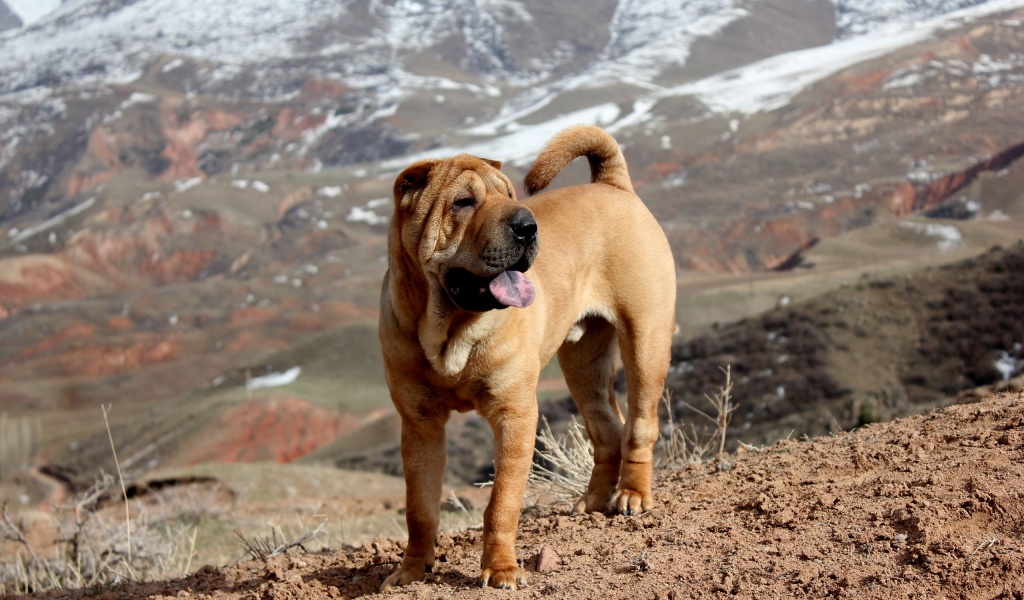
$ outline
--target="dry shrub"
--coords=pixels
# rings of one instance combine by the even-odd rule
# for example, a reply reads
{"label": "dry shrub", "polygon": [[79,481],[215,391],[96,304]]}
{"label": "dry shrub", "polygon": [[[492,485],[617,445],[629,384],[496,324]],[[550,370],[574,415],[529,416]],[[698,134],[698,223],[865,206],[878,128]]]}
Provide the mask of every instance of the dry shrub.
{"label": "dry shrub", "polygon": [[442,504],[442,514],[441,531],[462,531],[467,529],[482,528],[483,520],[483,510],[476,508],[468,498],[456,496],[455,490],[449,490],[450,495]]}
{"label": "dry shrub", "polygon": [[528,481],[532,491],[532,500],[536,503],[551,499],[556,503],[573,503],[586,492],[593,465],[593,449],[583,425],[573,416],[564,434],[557,434],[553,432],[547,419],[543,418],[541,430],[538,435],[534,461]]}
{"label": "dry shrub", "polygon": [[[532,500],[536,503],[550,500],[552,504],[573,504],[586,492],[593,467],[593,449],[583,425],[573,416],[564,433],[556,434],[544,417],[538,435],[533,467],[529,479]],[[668,412],[668,422],[662,434],[659,446],[661,453],[660,467],[684,466],[688,464],[705,462],[724,453],[729,422],[737,406],[733,401],[733,384],[730,367],[720,368],[725,380],[713,393],[703,395],[708,407],[704,409],[692,406],[687,407],[706,421],[706,426],[698,427],[695,423],[676,420],[672,410],[671,394],[667,389],[662,398]]]}
{"label": "dry shrub", "polygon": [[902,374],[902,381],[907,387],[912,401],[925,401],[944,396],[952,396],[963,390],[996,383],[1006,377],[996,366],[1001,357],[1011,371],[1010,378],[1024,372],[1024,247],[1019,245],[1001,253],[996,252],[982,258],[969,260],[951,268],[962,272],[955,287],[948,287],[924,303],[927,322],[918,343],[916,357]]}
{"label": "dry shrub", "polygon": [[68,503],[54,507],[58,533],[52,543],[40,549],[26,537],[24,524],[11,517],[5,505],[0,522],[0,538],[17,544],[20,548],[13,556],[6,556],[0,564],[0,595],[11,593],[31,593],[57,589],[84,589],[104,587],[126,581],[170,578],[190,572],[197,529],[179,524],[173,513],[151,512],[140,503],[133,503],[132,530],[130,541],[124,519],[117,511],[103,507],[116,483],[114,477],[104,474],[94,485]]}
{"label": "dry shrub", "polygon": [[270,536],[254,535],[247,537],[236,529],[235,534],[240,540],[242,548],[249,558],[265,562],[275,556],[286,553],[293,548],[298,548],[304,552],[310,551],[306,546],[313,542],[317,543],[317,550],[327,547],[319,537],[324,534],[328,517],[320,512],[319,505],[312,515],[316,520],[315,524],[306,524],[300,516],[296,515],[298,522],[297,530],[286,532],[282,526],[270,523]]}
{"label": "dry shrub", "polygon": [[[24,521],[11,517],[5,504],[0,513],[0,539],[15,545],[18,549],[13,555],[0,558],[0,595],[15,593],[33,593],[56,589],[84,589],[110,586],[122,582],[176,577],[189,573],[195,552],[196,527],[191,525],[202,513],[201,506],[212,506],[207,497],[187,498],[187,490],[156,504],[135,498],[130,503],[107,418],[109,407],[103,407],[103,416],[118,472],[118,478],[103,472],[93,485],[67,503],[53,506],[56,536],[42,549],[27,537]],[[123,517],[117,504],[124,505]]]}
{"label": "dry shrub", "polygon": [[[850,391],[833,377],[826,362],[830,342],[822,318],[797,307],[777,310],[749,320],[745,319],[673,345],[672,366],[666,385],[672,392],[673,409],[678,414],[687,414],[682,405],[703,406],[703,397],[706,392],[719,386],[721,365],[729,363],[735,383],[735,395],[745,400],[736,413],[736,423],[766,423],[825,405]],[[731,436],[735,440],[741,432],[734,426]]]}
{"label": "dry shrub", "polygon": [[682,407],[699,415],[704,421],[703,426],[683,420],[676,423],[670,391],[666,390],[662,398],[667,414],[667,426],[662,435],[663,465],[676,467],[703,463],[714,457],[719,458],[724,454],[729,424],[737,407],[733,400],[733,382],[731,372],[731,365],[720,369],[724,376],[724,381],[713,393],[704,393],[704,399],[707,405],[706,410],[683,402]]}

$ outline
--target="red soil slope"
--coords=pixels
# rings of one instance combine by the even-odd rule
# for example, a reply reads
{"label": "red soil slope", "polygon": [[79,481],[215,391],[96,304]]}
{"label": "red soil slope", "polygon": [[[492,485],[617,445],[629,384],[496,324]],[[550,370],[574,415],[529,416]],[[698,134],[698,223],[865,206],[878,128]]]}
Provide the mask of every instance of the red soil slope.
{"label": "red soil slope", "polygon": [[361,419],[331,410],[297,398],[282,396],[244,404],[230,410],[198,437],[201,441],[197,441],[183,462],[190,464],[213,462],[225,463],[266,461],[284,463],[296,460],[337,439],[358,426]]}

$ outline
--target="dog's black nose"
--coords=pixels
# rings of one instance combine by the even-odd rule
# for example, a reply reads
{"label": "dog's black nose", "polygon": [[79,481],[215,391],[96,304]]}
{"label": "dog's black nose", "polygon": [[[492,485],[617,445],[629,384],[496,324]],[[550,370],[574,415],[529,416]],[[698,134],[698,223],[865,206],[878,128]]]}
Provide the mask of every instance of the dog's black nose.
{"label": "dog's black nose", "polygon": [[523,242],[530,242],[535,239],[537,232],[537,223],[532,213],[528,210],[524,208],[518,208],[511,216],[509,220],[509,227],[516,239]]}

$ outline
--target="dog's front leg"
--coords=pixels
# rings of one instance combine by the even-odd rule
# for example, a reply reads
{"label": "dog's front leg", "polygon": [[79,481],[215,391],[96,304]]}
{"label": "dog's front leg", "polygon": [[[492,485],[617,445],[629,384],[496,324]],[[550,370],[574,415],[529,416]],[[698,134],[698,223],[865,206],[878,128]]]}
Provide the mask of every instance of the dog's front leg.
{"label": "dog's front leg", "polygon": [[443,475],[445,470],[446,448],[445,427],[448,417],[448,411],[430,412],[414,410],[409,414],[402,413],[401,451],[406,485],[406,516],[409,540],[401,565],[382,584],[380,591],[422,580],[434,565],[435,540],[438,528]]}
{"label": "dog's front leg", "polygon": [[481,561],[482,570],[480,584],[506,589],[515,589],[526,584],[525,571],[517,564],[515,542],[524,492],[532,463],[538,416],[537,402],[534,393],[523,393],[511,400],[497,403],[483,414],[494,432],[495,480],[490,500],[484,515],[483,550]]}

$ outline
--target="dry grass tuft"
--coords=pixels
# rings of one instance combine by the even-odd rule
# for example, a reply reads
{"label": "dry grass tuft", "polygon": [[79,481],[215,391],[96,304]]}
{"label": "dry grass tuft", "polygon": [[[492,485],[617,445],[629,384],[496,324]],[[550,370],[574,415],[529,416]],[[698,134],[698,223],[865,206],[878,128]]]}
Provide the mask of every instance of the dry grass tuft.
{"label": "dry grass tuft", "polygon": [[288,535],[281,526],[270,523],[271,533],[269,537],[253,536],[247,537],[237,530],[235,532],[241,542],[242,547],[246,555],[251,559],[265,562],[275,556],[286,553],[293,548],[298,548],[304,552],[309,552],[306,546],[315,541],[320,547],[326,547],[319,537],[325,533],[325,529],[328,518],[317,510],[313,515],[320,520],[311,529],[299,519],[299,533]]}
{"label": "dry grass tuft", "polygon": [[[126,486],[118,467],[119,494],[115,489],[115,477],[103,473],[92,486],[66,503],[54,506],[55,537],[40,548],[27,534],[24,520],[12,517],[5,504],[0,513],[0,539],[17,547],[14,555],[0,558],[0,595],[33,593],[57,589],[78,589],[101,588],[127,581],[169,578],[184,575],[190,571],[195,552],[197,528],[181,517],[195,516],[196,507],[202,500],[158,506],[153,510],[141,501],[129,502]],[[114,516],[117,511],[110,506],[117,496],[125,504],[123,517]],[[107,420],[108,407],[103,407],[103,414],[116,464],[117,454]],[[187,508],[190,514],[184,515],[176,508]]]}
{"label": "dry grass tuft", "polygon": [[[573,504],[586,492],[593,465],[593,450],[583,425],[573,418],[564,434],[555,434],[546,419],[542,420],[534,462],[529,481],[534,503],[547,501],[552,504]],[[668,415],[668,422],[660,444],[662,454],[659,467],[700,464],[724,454],[729,423],[737,405],[732,400],[733,386],[730,367],[721,368],[725,379],[716,391],[703,396],[708,405],[705,409],[687,406],[707,422],[699,427],[693,422],[676,422],[669,392],[665,392],[662,399]]]}
{"label": "dry grass tuft", "polygon": [[25,533],[24,523],[12,517],[4,505],[0,519],[0,539],[17,544],[20,549],[0,562],[0,595],[32,593],[56,589],[85,589],[106,587],[127,581],[170,578],[183,575],[190,571],[195,552],[196,528],[180,525],[173,515],[151,513],[140,504],[135,504],[136,514],[130,516],[134,524],[134,534],[129,541],[123,520],[113,514],[117,512],[104,507],[115,484],[112,476],[104,475],[91,487],[68,503],[54,507],[57,526],[57,537],[44,548],[37,547]]}
{"label": "dry grass tuft", "polygon": [[583,425],[573,417],[565,434],[559,435],[553,432],[546,418],[542,421],[542,427],[538,436],[534,462],[528,481],[532,491],[534,504],[551,498],[556,503],[571,504],[586,492],[593,465],[593,450]]}
{"label": "dry grass tuft", "polygon": [[711,394],[704,393],[704,399],[708,406],[706,410],[690,405],[684,406],[702,417],[705,425],[699,428],[696,423],[676,422],[670,393],[667,389],[662,398],[668,417],[667,429],[662,435],[663,465],[681,466],[704,463],[712,458],[720,458],[724,455],[729,423],[737,406],[732,400],[733,384],[731,376],[731,365],[720,369],[724,376],[724,382]]}

